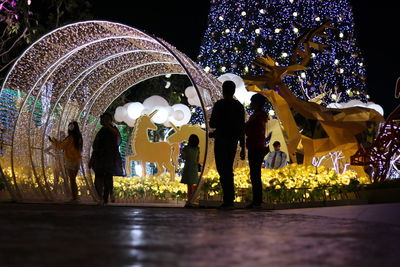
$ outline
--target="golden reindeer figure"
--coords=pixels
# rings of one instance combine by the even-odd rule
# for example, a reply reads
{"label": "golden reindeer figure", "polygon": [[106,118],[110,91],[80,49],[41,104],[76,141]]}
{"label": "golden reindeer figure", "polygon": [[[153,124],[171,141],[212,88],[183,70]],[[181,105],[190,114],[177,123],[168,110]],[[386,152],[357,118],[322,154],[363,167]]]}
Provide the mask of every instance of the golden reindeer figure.
{"label": "golden reindeer figure", "polygon": [[[311,57],[311,52],[310,48],[314,48],[318,50],[323,50],[326,45],[316,43],[312,40],[314,36],[326,37],[323,31],[332,27],[330,21],[315,29],[310,31],[299,39],[297,43],[291,59],[291,64],[288,66],[277,66],[275,60],[270,57],[260,58],[255,63],[267,72],[263,75],[246,78],[245,82],[248,90],[258,92],[266,96],[273,106],[281,122],[287,137],[288,152],[292,162],[297,162],[295,153],[304,155],[304,164],[310,165],[313,157],[322,156],[330,152],[343,151],[346,162],[350,162],[350,157],[356,152],[360,145],[358,140],[368,129],[372,125],[376,126],[383,121],[383,117],[377,111],[359,107],[355,107],[343,109],[326,108],[316,103],[301,100],[283,83],[284,76],[295,75],[295,71],[306,70]],[[357,166],[352,166],[359,174],[365,176],[364,170]],[[292,113],[295,110],[296,116]]]}
{"label": "golden reindeer figure", "polygon": [[180,127],[172,126],[175,131],[172,135],[168,137],[167,141],[172,144],[173,143],[180,143],[184,141],[188,141],[191,134],[196,134],[199,138],[199,149],[200,147],[199,156],[199,160],[203,160],[205,155],[206,139],[206,132],[197,125],[191,125],[187,124]]}
{"label": "golden reindeer figure", "polygon": [[[146,162],[151,162],[155,163],[158,170],[156,176],[160,175],[164,172],[164,168],[171,173],[171,180],[174,180],[175,174],[175,167],[177,164],[177,160],[179,153],[179,144],[170,144],[167,142],[150,142],[148,135],[148,130],[157,130],[157,126],[150,120],[155,113],[148,115],[144,115],[137,119],[131,141],[131,144],[134,154],[126,158],[126,167],[128,174],[131,174],[130,163],[132,161],[140,161],[144,173],[146,176]],[[174,162],[175,166],[171,163]]]}

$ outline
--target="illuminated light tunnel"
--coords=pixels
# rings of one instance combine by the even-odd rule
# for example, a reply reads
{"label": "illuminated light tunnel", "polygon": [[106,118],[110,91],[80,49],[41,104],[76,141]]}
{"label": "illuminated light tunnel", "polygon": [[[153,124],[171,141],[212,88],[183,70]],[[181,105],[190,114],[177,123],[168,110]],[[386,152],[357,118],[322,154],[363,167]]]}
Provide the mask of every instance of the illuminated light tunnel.
{"label": "illuminated light tunnel", "polygon": [[[83,179],[87,188],[79,193],[89,199],[96,200],[91,171],[88,167],[92,142],[94,138],[99,117],[113,101],[135,84],[154,77],[170,74],[182,74],[188,76],[201,100],[204,116],[214,102],[221,97],[220,82],[175,48],[166,42],[129,26],[105,21],[88,21],[68,25],[57,29],[47,34],[30,46],[15,63],[6,78],[1,89],[0,104],[1,145],[0,170],[3,181],[11,199],[17,201],[52,201],[57,198],[51,188],[52,168],[45,150],[51,145],[47,136],[59,137],[70,121],[76,120],[80,125],[84,141],[82,156],[83,158],[78,179]],[[202,93],[198,90],[206,90],[208,94]]]}

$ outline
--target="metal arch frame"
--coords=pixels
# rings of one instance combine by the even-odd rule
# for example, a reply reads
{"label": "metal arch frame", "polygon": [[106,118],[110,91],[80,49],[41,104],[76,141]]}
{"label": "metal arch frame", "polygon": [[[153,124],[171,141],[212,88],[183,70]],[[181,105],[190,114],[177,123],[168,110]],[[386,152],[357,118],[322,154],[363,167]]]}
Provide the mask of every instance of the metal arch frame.
{"label": "metal arch frame", "polygon": [[[124,28],[151,38],[135,37],[129,35],[125,36],[118,36],[122,39],[128,39],[145,40],[160,45],[169,52],[172,57],[174,57],[180,67],[182,67],[185,73],[189,78],[192,84],[195,88],[198,96],[200,100],[206,122],[206,130],[208,133],[208,123],[205,105],[197,85],[194,81],[191,71],[198,73],[200,78],[204,79],[204,76],[208,80],[207,83],[216,89],[215,83],[206,75],[201,74],[198,67],[194,66],[193,62],[186,59],[184,54],[179,55],[179,50],[178,54],[171,49],[166,44],[155,37],[136,29],[122,24],[104,21],[87,21],[85,22],[80,22],[64,26],[53,31],[47,34],[32,44],[21,56],[14,64],[10,72],[8,73],[5,81],[8,81],[9,76],[20,61],[31,48],[48,36],[62,29],[76,25],[92,23],[105,23],[120,26]],[[77,48],[75,48],[65,54],[54,63],[46,68],[45,72],[43,73],[37,78],[35,83],[24,97],[23,102],[19,109],[12,131],[11,153],[10,157],[11,161],[11,168],[15,187],[18,191],[18,184],[15,179],[14,162],[14,146],[16,133],[19,129],[16,129],[21,113],[26,106],[29,97],[35,90],[35,89],[41,80],[43,85],[64,61],[76,52],[96,42],[100,42],[104,40],[117,39],[116,37],[107,37],[83,44]],[[54,107],[49,111],[43,133],[44,137],[47,128],[49,119],[54,110],[55,104]],[[32,155],[32,150],[31,141],[29,137],[28,143],[32,169],[34,166]],[[31,114],[31,119],[37,101],[41,95],[40,91],[36,97]],[[59,96],[57,103],[65,95],[66,89]],[[70,97],[76,89],[78,85],[69,93]],[[44,167],[43,150],[42,152],[42,167]],[[89,69],[89,74],[91,71],[89,67],[78,76],[85,72]],[[161,62],[165,64],[171,64],[171,62]],[[94,65],[101,64],[98,60]],[[4,82],[1,91],[3,91],[5,83]],[[101,87],[107,88],[103,83]],[[43,83],[43,78],[47,76],[47,77]],[[69,98],[65,105],[69,104]],[[189,70],[187,65],[189,65],[191,70]],[[29,127],[32,123],[30,119]],[[205,155],[204,164],[206,161],[206,157]],[[206,146],[206,154],[208,150]],[[96,98],[101,94],[101,91]],[[106,85],[108,86],[112,81]],[[120,93],[122,94],[126,89]],[[37,182],[39,187],[41,185]],[[84,78],[80,80],[83,81]],[[116,78],[111,80],[116,80]],[[208,139],[206,145],[208,144]]]}

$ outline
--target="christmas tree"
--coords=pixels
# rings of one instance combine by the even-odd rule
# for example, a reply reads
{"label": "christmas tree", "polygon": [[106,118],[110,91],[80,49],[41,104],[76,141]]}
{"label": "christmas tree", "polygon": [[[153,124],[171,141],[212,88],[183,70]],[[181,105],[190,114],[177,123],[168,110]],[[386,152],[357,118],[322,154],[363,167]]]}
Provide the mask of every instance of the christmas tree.
{"label": "christmas tree", "polygon": [[324,103],[339,102],[345,102],[355,98],[366,102],[369,98],[366,92],[365,70],[360,52],[355,39],[353,17],[349,0],[212,0],[208,26],[203,40],[198,59],[200,65],[207,71],[217,76],[226,73],[233,73],[241,76],[261,74],[262,70],[254,65],[254,60],[261,56],[269,56],[276,60],[279,65],[289,65],[292,53],[296,45],[296,40],[311,29],[316,28],[328,21],[332,21],[333,29],[327,29],[325,38],[315,36],[314,42],[326,44],[328,47],[322,51],[314,50],[312,52],[308,70],[299,72],[295,76],[284,78],[287,84],[296,95],[307,100],[325,92]]}

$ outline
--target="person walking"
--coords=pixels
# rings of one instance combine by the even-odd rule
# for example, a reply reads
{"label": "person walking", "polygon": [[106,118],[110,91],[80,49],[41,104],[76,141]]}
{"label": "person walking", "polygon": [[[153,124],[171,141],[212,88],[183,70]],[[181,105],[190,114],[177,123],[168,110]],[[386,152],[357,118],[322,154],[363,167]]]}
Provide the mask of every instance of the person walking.
{"label": "person walking", "polygon": [[273,143],[274,151],[271,151],[268,156],[265,163],[266,168],[271,169],[278,169],[283,167],[286,166],[287,162],[287,156],[285,152],[280,150],[281,146],[280,142],[278,141],[276,141]]}
{"label": "person walking", "polygon": [[222,209],[234,209],[234,183],[233,164],[236,153],[238,141],[241,147],[240,156],[243,161],[245,157],[245,140],[244,135],[245,113],[243,105],[238,101],[233,98],[236,86],[234,82],[230,81],[225,81],[222,86],[223,90],[223,99],[217,101],[214,105],[209,123],[210,127],[216,130],[209,136],[215,138],[214,148],[216,167],[220,177],[220,181],[223,192],[223,204],[219,207]]}
{"label": "person walking", "polygon": [[60,141],[52,137],[48,137],[52,144],[56,149],[62,149],[64,152],[64,161],[66,173],[69,179],[72,197],[72,198],[69,202],[73,203],[78,201],[78,190],[76,181],[76,177],[78,173],[82,159],[81,155],[83,144],[83,140],[79,127],[78,122],[74,121],[69,123],[68,128],[68,136],[64,140]]}
{"label": "person walking", "polygon": [[198,176],[199,168],[199,139],[197,135],[193,134],[189,138],[187,146],[183,147],[182,158],[185,160],[184,169],[183,168],[181,183],[187,184],[188,189],[187,193],[188,201],[185,207],[191,207],[189,202],[191,199],[194,193],[199,180],[199,174]]}
{"label": "person walking", "polygon": [[113,202],[113,176],[124,176],[124,171],[122,165],[122,159],[119,150],[119,146],[121,142],[121,137],[118,128],[112,124],[113,117],[109,113],[105,113],[100,116],[100,122],[102,126],[96,136],[92,146],[93,150],[89,164],[89,167],[93,169],[95,173],[95,187],[100,199],[100,204],[107,204],[110,196]]}
{"label": "person walking", "polygon": [[251,97],[251,101],[250,106],[254,112],[250,117],[245,126],[246,140],[246,146],[248,150],[248,159],[250,170],[250,176],[252,187],[253,200],[246,208],[261,208],[262,200],[262,192],[261,169],[264,158],[266,154],[265,144],[265,140],[266,124],[268,120],[268,115],[263,109],[266,102],[265,97],[260,94],[256,94]]}

